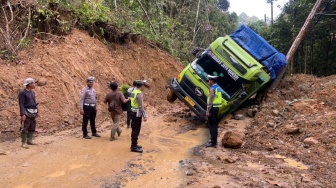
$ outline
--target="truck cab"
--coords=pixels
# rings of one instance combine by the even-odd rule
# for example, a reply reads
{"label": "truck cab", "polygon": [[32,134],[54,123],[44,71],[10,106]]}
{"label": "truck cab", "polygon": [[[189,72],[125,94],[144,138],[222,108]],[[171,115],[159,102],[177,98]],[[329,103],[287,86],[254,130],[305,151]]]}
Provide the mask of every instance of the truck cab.
{"label": "truck cab", "polygon": [[210,87],[208,83],[208,75],[213,75],[218,76],[217,83],[220,87],[222,94],[222,104],[219,108],[219,117],[221,118],[234,111],[244,102],[250,98],[260,90],[264,85],[270,81],[270,76],[265,69],[263,65],[259,62],[240,46],[229,36],[217,38],[206,50],[201,53],[179,73],[177,77],[169,80],[169,86],[170,92],[167,97],[168,101],[172,102],[177,98],[183,102],[200,118],[204,120],[206,119],[207,99]]}

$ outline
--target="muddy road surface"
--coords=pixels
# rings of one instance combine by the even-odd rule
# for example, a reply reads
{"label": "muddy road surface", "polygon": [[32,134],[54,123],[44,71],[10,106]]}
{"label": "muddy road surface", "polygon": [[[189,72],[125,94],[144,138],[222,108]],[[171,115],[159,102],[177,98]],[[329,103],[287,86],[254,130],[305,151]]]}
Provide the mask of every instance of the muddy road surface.
{"label": "muddy road surface", "polygon": [[39,146],[32,146],[28,149],[19,148],[20,142],[18,139],[13,142],[2,142],[0,148],[2,155],[0,155],[0,174],[2,174],[2,178],[0,187],[19,187],[23,188],[30,187],[182,187],[186,182],[186,176],[181,168],[180,161],[193,158],[193,148],[205,142],[208,136],[208,132],[206,128],[202,126],[195,130],[189,130],[195,126],[193,122],[187,119],[184,120],[180,119],[177,123],[177,118],[168,114],[163,114],[155,117],[151,117],[148,122],[143,123],[139,144],[143,146],[144,150],[144,154],[130,153],[130,136],[131,130],[124,127],[122,135],[114,142],[109,141],[109,128],[111,123],[108,118],[100,127],[102,137],[89,140],[85,140],[81,138],[80,128],[61,132],[54,135],[40,135],[35,139]]}

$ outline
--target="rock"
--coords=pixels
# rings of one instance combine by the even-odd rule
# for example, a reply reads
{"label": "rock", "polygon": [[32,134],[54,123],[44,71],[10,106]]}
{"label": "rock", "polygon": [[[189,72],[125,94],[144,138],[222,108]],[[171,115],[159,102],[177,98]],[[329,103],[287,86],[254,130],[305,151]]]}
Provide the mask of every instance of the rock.
{"label": "rock", "polygon": [[241,114],[237,114],[233,117],[237,120],[243,120],[244,118],[245,117]]}
{"label": "rock", "polygon": [[224,147],[233,148],[235,149],[240,148],[243,143],[243,138],[239,135],[230,131],[226,133],[225,133],[224,137],[222,139],[222,144]]}
{"label": "rock", "polygon": [[308,145],[314,145],[320,143],[313,137],[309,137],[303,140],[304,145],[305,144]]}
{"label": "rock", "polygon": [[221,186],[216,185],[214,186],[212,187],[214,188],[221,188]]}
{"label": "rock", "polygon": [[44,79],[40,79],[36,82],[37,86],[43,86],[47,85],[47,81]]}
{"label": "rock", "polygon": [[252,109],[248,109],[247,113],[246,113],[248,117],[254,117],[254,114]]}
{"label": "rock", "polygon": [[228,163],[235,163],[237,160],[237,158],[225,158],[224,161]]}
{"label": "rock", "polygon": [[275,127],[275,123],[271,122],[267,122],[267,126],[273,128]]}
{"label": "rock", "polygon": [[70,120],[67,122],[71,125],[75,124],[75,119],[76,118],[72,117],[68,119]]}
{"label": "rock", "polygon": [[253,113],[257,113],[259,111],[258,108],[256,108],[256,107],[252,109]]}
{"label": "rock", "polygon": [[299,133],[299,128],[292,125],[286,125],[285,128],[285,132],[288,134],[294,134]]}
{"label": "rock", "polygon": [[188,176],[190,176],[194,175],[193,172],[189,171],[187,171],[184,173]]}
{"label": "rock", "polygon": [[6,155],[8,154],[4,151],[0,151],[0,155]]}
{"label": "rock", "polygon": [[29,163],[27,162],[23,164],[22,167],[28,167],[29,165]]}
{"label": "rock", "polygon": [[274,116],[278,116],[279,115],[279,111],[277,110],[272,110],[272,113],[270,113]]}

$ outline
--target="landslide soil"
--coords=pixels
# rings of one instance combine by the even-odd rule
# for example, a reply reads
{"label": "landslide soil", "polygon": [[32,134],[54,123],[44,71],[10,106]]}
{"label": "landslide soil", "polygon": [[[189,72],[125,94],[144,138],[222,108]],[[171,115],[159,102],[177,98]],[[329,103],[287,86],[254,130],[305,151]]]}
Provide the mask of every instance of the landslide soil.
{"label": "landslide soil", "polygon": [[[167,79],[176,75],[183,67],[179,62],[158,48],[152,47],[143,41],[136,44],[116,45],[109,49],[99,41],[78,30],[74,30],[72,34],[65,37],[46,41],[35,41],[32,48],[21,52],[19,66],[1,61],[0,89],[0,172],[2,178],[0,187],[170,187],[335,187],[336,172],[335,153],[336,155],[335,102],[336,77],[317,78],[305,75],[295,75],[286,77],[277,90],[270,92],[262,105],[249,107],[236,112],[245,115],[244,120],[236,120],[230,115],[219,123],[220,134],[218,143],[227,131],[232,131],[244,138],[244,145],[239,149],[223,148],[220,143],[217,148],[205,148],[201,145],[208,140],[208,131],[205,124],[201,122],[180,103],[169,104],[165,99]],[[144,154],[129,153],[130,130],[124,127],[122,136],[113,142],[109,142],[109,131],[111,124],[106,108],[102,102],[105,94],[108,90],[107,83],[115,80],[123,84],[129,84],[135,79],[149,79],[150,87],[144,91],[146,107],[150,119],[143,126],[139,141],[144,146]],[[39,145],[24,149],[19,147],[18,130],[19,126],[17,96],[25,77],[34,77],[46,85],[36,87],[37,98],[40,103],[41,116],[38,121],[38,132],[36,141]],[[79,92],[85,84],[85,78],[90,75],[96,76],[97,81],[95,86],[99,97],[98,129],[103,137],[90,140],[81,139],[81,118],[78,112]],[[285,131],[288,124],[299,129],[296,134],[289,134]],[[259,110],[253,118],[245,116],[251,107]],[[318,142],[313,145],[304,144],[303,139],[313,137]]]}

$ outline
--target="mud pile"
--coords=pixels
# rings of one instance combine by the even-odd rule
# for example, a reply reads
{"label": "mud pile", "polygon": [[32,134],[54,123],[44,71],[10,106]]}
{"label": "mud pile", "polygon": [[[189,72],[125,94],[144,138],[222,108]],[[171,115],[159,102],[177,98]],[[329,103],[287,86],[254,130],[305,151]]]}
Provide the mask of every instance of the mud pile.
{"label": "mud pile", "polygon": [[[280,154],[292,158],[305,164],[309,169],[311,176],[310,181],[302,182],[301,185],[311,186],[334,187],[336,184],[329,181],[336,178],[336,166],[335,162],[336,150],[336,131],[335,126],[336,110],[335,92],[336,86],[336,76],[321,78],[305,75],[293,75],[284,79],[277,90],[269,93],[267,98],[260,108],[260,112],[256,115],[253,126],[249,127],[246,142],[244,148],[266,151],[272,154]],[[293,170],[294,174],[300,172]]]}
{"label": "mud pile", "polygon": [[175,76],[183,68],[182,64],[165,52],[142,41],[136,44],[132,43],[121,45],[113,45],[113,49],[108,47],[98,40],[89,36],[86,32],[74,29],[72,33],[65,37],[53,38],[45,41],[37,39],[33,42],[31,49],[23,50],[19,56],[20,62],[17,66],[12,63],[1,62],[0,66],[2,73],[0,76],[0,131],[8,133],[18,132],[19,126],[19,115],[17,95],[25,78],[31,77],[40,81],[40,83],[35,90],[41,116],[38,121],[40,132],[54,132],[80,126],[81,118],[78,111],[79,96],[81,90],[85,85],[85,79],[92,74],[96,79],[96,83],[95,88],[98,94],[99,106],[98,124],[104,121],[107,116],[106,111],[106,106],[102,103],[106,93],[109,89],[107,84],[111,81],[116,81],[121,84],[131,84],[133,80],[140,79],[147,79],[151,87],[145,93],[145,102],[147,106],[156,107],[160,111],[164,110],[167,102],[165,98],[166,92],[167,79]]}

